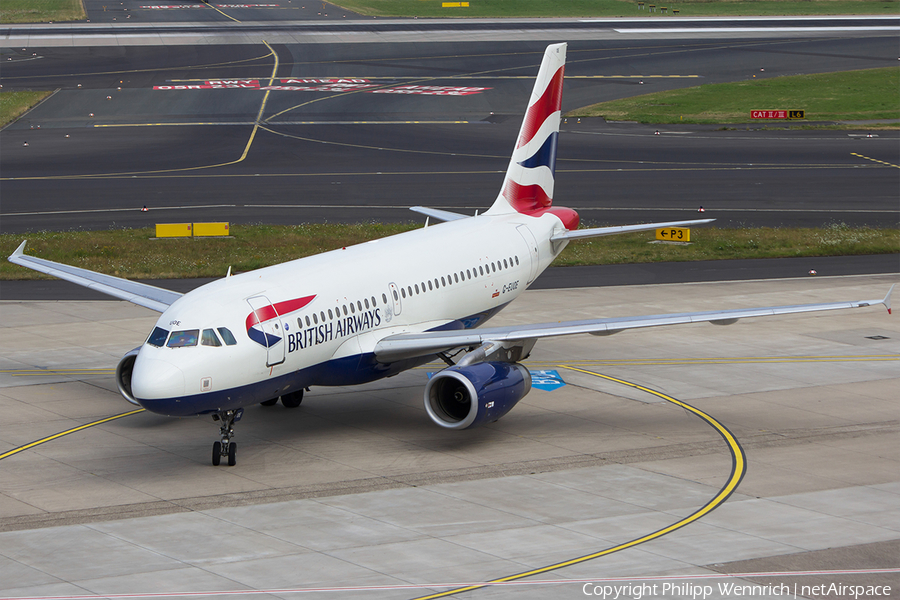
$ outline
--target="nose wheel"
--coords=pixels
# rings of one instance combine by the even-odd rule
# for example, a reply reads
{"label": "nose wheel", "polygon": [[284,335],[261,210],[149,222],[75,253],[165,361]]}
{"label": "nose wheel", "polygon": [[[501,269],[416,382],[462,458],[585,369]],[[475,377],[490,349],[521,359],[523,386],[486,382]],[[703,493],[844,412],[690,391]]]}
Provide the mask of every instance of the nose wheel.
{"label": "nose wheel", "polygon": [[213,414],[213,421],[221,421],[220,428],[221,441],[214,443],[212,454],[212,464],[216,466],[220,465],[222,458],[226,458],[228,466],[234,466],[236,463],[236,443],[230,440],[234,435],[234,423],[240,420],[243,414],[243,408],[240,409],[224,411]]}

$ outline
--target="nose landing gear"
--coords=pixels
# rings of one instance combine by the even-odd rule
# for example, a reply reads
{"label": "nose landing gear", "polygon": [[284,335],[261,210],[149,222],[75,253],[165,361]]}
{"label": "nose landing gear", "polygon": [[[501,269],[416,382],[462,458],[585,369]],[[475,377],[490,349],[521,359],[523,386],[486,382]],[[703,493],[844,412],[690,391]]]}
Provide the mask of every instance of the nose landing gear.
{"label": "nose landing gear", "polygon": [[234,466],[236,463],[236,443],[230,440],[234,435],[234,423],[240,420],[243,414],[243,408],[240,409],[223,411],[212,415],[214,421],[221,421],[220,429],[221,441],[213,443],[212,464],[217,467],[220,463],[222,458],[226,456],[228,466]]}

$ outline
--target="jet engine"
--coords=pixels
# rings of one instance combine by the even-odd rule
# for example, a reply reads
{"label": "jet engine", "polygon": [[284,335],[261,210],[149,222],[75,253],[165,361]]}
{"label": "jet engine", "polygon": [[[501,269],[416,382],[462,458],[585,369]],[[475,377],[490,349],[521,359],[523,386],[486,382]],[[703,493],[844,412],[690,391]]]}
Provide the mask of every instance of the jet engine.
{"label": "jet engine", "polygon": [[437,373],[429,380],[424,393],[425,407],[431,419],[440,426],[452,429],[466,429],[488,422],[496,421],[503,416],[531,390],[531,375],[523,365],[513,363],[491,362],[481,362],[463,366],[459,365],[452,366]]}
{"label": "jet engine", "polygon": [[123,397],[133,405],[140,406],[132,394],[131,387],[132,374],[135,361],[141,348],[138,347],[127,353],[120,361],[117,366],[115,377],[118,388]]}

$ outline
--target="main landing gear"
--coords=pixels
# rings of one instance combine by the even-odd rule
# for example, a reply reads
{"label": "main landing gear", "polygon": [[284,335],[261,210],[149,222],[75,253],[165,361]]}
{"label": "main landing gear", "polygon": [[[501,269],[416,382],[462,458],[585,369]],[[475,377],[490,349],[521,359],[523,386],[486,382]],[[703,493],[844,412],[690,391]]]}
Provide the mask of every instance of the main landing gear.
{"label": "main landing gear", "polygon": [[[282,404],[287,408],[298,408],[302,402],[304,394],[304,389],[302,388],[296,391],[284,394],[280,397]],[[272,406],[276,404],[279,398],[273,398],[259,403],[263,406]]]}
{"label": "main landing gear", "polygon": [[243,414],[243,408],[235,410],[228,410],[213,414],[213,421],[221,421],[220,429],[221,441],[213,444],[212,463],[215,467],[219,465],[223,457],[227,457],[227,462],[228,466],[234,466],[236,463],[236,443],[230,440],[234,435],[234,423],[240,420]]}

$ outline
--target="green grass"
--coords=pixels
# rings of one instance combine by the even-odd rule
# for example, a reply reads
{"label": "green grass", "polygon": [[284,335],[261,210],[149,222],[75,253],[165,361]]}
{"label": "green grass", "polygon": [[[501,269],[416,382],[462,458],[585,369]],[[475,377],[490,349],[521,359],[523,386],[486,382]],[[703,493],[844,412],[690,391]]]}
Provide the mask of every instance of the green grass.
{"label": "green grass", "polygon": [[807,121],[900,119],[900,67],[885,68],[810,75],[768,78],[762,73],[754,79],[736,83],[712,84],[639,96],[597,104],[572,111],[565,116],[571,117],[601,116],[609,120],[624,120],[648,123],[741,123],[751,121],[749,111],[759,109],[805,109]]}
{"label": "green grass", "polygon": [[[224,276],[229,266],[236,272],[243,272],[421,227],[417,224],[359,224],[355,225],[306,224],[295,226],[231,226],[233,238],[152,239],[153,229],[126,229],[90,232],[43,232],[25,235],[0,235],[0,256],[9,256],[23,239],[28,239],[26,253],[51,260],[127,278],[180,278]],[[726,229],[703,227],[692,230],[692,245],[651,244],[654,232],[608,237],[572,243],[554,263],[559,266],[756,258],[880,254],[900,252],[900,229],[851,228],[841,223],[821,228],[782,228]],[[41,278],[40,274],[4,261],[0,265],[0,280]]]}
{"label": "green grass", "polygon": [[[336,0],[338,5],[361,14],[386,17],[542,17],[662,16],[659,12],[651,13],[647,10],[639,10],[637,1],[611,0],[469,0],[469,7],[442,8],[442,0]],[[646,5],[653,4],[679,10],[680,16],[741,15],[824,15],[857,14],[893,14],[900,11],[900,4],[895,0],[884,1],[848,0],[760,1],[753,0],[707,1],[678,0],[671,2],[658,2],[646,0]]]}
{"label": "green grass", "polygon": [[15,92],[0,92],[0,127],[4,126],[8,123],[13,121],[32,107],[51,94],[53,92],[47,91],[19,91]]}
{"label": "green grass", "polygon": [[1,0],[0,5],[0,23],[27,23],[50,22],[84,20],[86,16],[81,0]]}

